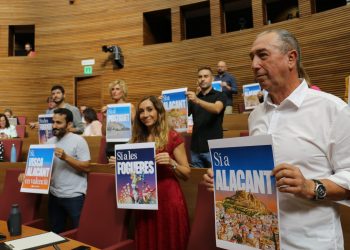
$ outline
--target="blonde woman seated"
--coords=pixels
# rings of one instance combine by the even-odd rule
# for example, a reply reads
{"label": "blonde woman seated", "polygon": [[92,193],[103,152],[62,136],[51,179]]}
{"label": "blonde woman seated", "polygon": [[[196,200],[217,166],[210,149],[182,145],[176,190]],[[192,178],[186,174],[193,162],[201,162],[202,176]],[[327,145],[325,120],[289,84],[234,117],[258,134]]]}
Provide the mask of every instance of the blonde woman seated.
{"label": "blonde woman seated", "polygon": [[158,187],[158,211],[142,210],[136,211],[136,228],[137,250],[145,249],[161,250],[165,249],[174,250],[186,250],[189,233],[189,221],[186,203],[179,183],[178,178],[185,180],[189,178],[191,170],[188,163],[183,139],[177,132],[169,128],[164,107],[161,101],[154,96],[142,98],[137,107],[133,128],[131,143],[150,142],[155,142],[156,146],[157,179]]}
{"label": "blonde woman seated", "polygon": [[83,136],[102,136],[102,123],[98,120],[97,115],[95,110],[91,108],[86,108],[83,112],[83,117],[86,123],[86,126],[84,130]]}
{"label": "blonde woman seated", "polygon": [[0,114],[0,139],[5,139],[17,137],[17,132],[15,126],[9,124],[8,118],[7,118],[5,114]]}

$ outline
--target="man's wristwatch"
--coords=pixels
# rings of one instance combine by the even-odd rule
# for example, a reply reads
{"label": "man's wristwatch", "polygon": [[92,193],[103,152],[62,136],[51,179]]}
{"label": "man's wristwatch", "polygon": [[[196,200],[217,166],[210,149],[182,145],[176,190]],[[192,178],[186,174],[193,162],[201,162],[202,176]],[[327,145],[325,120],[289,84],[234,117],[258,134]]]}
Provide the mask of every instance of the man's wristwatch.
{"label": "man's wristwatch", "polygon": [[311,179],[314,181],[315,185],[314,192],[315,196],[314,199],[317,200],[321,200],[325,199],[327,192],[326,193],[326,188],[321,181],[315,179]]}

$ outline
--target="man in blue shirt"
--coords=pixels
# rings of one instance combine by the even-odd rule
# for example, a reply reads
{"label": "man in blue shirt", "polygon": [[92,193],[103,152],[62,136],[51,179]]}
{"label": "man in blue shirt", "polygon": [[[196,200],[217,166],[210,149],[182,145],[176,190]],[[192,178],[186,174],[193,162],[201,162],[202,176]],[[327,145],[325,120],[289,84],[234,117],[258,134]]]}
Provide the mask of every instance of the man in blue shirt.
{"label": "man in blue shirt", "polygon": [[225,62],[223,61],[219,61],[217,67],[217,74],[214,79],[216,81],[221,81],[222,91],[223,92],[226,99],[226,105],[225,114],[232,114],[232,110],[233,102],[232,94],[237,94],[237,84],[235,79],[232,75],[227,72],[227,66]]}

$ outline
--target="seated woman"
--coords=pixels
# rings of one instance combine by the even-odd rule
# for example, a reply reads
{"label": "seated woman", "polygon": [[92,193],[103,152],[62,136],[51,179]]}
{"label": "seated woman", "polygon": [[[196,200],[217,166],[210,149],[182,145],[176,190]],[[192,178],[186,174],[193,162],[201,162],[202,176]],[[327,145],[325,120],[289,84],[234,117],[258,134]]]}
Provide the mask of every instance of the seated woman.
{"label": "seated woman", "polygon": [[84,130],[83,136],[102,136],[102,123],[98,120],[97,115],[95,110],[91,108],[86,108],[83,112],[83,116],[86,123],[86,126]]}
{"label": "seated woman", "polygon": [[155,142],[156,146],[156,155],[155,160],[157,164],[158,202],[158,210],[154,211],[146,210],[140,210],[136,211],[136,241],[138,250],[144,249],[163,250],[161,249],[176,250],[185,250],[186,248],[189,235],[189,221],[186,203],[178,179],[180,178],[185,180],[189,178],[191,170],[188,163],[183,139],[177,132],[169,128],[164,107],[161,101],[156,96],[150,96],[142,99],[139,103],[136,109],[136,113],[133,126],[131,143],[150,142]]}
{"label": "seated woman", "polygon": [[11,109],[7,108],[4,110],[4,114],[5,114],[7,118],[13,118],[14,116],[13,115],[13,111]]}
{"label": "seated woman", "polygon": [[5,114],[0,114],[0,139],[5,139],[17,137],[17,132],[15,126],[9,124],[8,118],[7,118]]}

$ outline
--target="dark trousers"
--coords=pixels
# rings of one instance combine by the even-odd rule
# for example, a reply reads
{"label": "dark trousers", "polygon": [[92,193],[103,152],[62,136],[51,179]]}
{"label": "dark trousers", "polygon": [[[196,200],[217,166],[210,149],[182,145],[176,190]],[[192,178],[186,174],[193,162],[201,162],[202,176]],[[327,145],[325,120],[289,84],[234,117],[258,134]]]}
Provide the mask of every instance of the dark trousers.
{"label": "dark trousers", "polygon": [[56,197],[50,193],[48,204],[48,209],[50,225],[50,229],[55,233],[60,233],[65,231],[66,221],[67,217],[71,218],[73,228],[77,228],[79,224],[80,215],[85,199],[85,195],[80,196],[71,198],[62,198]]}

